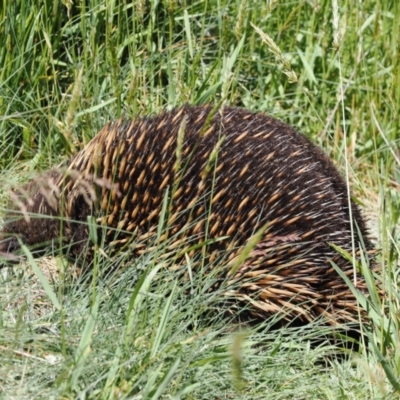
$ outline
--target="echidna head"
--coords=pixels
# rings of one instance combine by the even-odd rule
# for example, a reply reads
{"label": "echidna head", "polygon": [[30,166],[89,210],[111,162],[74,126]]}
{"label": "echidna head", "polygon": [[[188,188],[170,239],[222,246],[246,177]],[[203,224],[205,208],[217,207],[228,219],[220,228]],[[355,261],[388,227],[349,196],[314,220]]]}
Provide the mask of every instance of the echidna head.
{"label": "echidna head", "polygon": [[12,254],[18,251],[21,247],[20,242],[17,237],[9,237],[7,238],[1,238],[0,243],[0,255]]}
{"label": "echidna head", "polygon": [[25,239],[18,234],[14,233],[11,228],[11,223],[9,227],[7,224],[2,228],[2,232],[0,234],[0,259],[12,261],[19,261],[18,253],[21,248],[21,241],[23,242]]}
{"label": "echidna head", "polygon": [[16,190],[12,192],[11,198],[7,207],[10,211],[6,215],[3,225],[0,230],[0,258],[11,260],[17,259],[21,249],[21,244],[25,244],[29,246],[34,245],[39,249],[45,248],[53,238],[58,237],[59,231],[59,221],[49,218],[55,211],[49,203],[47,193],[41,184],[41,181],[31,181],[23,187],[20,192]]}
{"label": "echidna head", "polygon": [[20,249],[20,243],[17,237],[9,237],[7,238],[0,238],[0,254],[3,253],[13,253],[19,249]]}
{"label": "echidna head", "polygon": [[43,255],[43,252],[49,247],[49,243],[58,235],[58,221],[45,218],[30,218],[26,219],[20,216],[17,219],[13,218],[13,219],[5,222],[0,233],[0,260],[8,261],[21,261],[20,256],[23,256],[23,252],[21,252],[21,244],[24,244],[28,246],[34,246],[34,256],[37,257]]}

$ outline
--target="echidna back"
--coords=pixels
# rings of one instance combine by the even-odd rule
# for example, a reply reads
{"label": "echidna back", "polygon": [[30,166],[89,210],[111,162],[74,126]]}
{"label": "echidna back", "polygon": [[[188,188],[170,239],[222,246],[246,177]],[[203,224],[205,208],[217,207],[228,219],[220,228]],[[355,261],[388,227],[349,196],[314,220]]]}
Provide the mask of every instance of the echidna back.
{"label": "echidna back", "polygon": [[[348,200],[346,184],[328,158],[306,138],[287,125],[263,114],[227,107],[215,110],[208,106],[185,107],[158,115],[127,121],[121,120],[105,126],[95,138],[71,160],[67,170],[80,173],[60,173],[55,181],[60,190],[56,212],[76,222],[66,224],[63,234],[68,240],[81,242],[73,250],[74,254],[81,254],[88,236],[87,226],[83,223],[91,213],[102,225],[109,227],[106,242],[116,247],[124,245],[133,233],[139,241],[156,235],[164,200],[168,202],[167,215],[168,228],[163,238],[180,239],[179,232],[185,233],[187,249],[195,243],[226,238],[208,246],[208,252],[232,250],[231,261],[256,231],[263,228],[260,241],[232,279],[243,283],[240,290],[231,290],[230,295],[242,300],[252,295],[255,315],[272,314],[280,308],[293,306],[292,314],[308,320],[328,309],[331,315],[339,310],[347,319],[357,306],[354,297],[332,266],[332,260],[349,276],[353,270],[352,265],[331,248],[332,243],[348,252],[352,250],[349,204],[352,208],[353,223],[365,237],[367,250],[371,248],[362,216],[357,206]],[[14,227],[13,231],[29,243],[25,231]],[[35,238],[36,243],[50,239],[44,234]],[[354,237],[357,248],[361,239]],[[308,306],[298,306],[307,300]],[[49,201],[42,195],[42,203]]]}

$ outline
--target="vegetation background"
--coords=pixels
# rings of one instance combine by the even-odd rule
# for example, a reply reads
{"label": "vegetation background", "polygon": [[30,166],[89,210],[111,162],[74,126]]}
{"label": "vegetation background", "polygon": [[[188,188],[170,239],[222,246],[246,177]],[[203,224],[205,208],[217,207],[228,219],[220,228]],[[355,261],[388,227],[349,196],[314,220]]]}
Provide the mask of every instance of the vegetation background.
{"label": "vegetation background", "polygon": [[[242,331],[227,328],[227,321],[220,317],[201,318],[213,300],[199,289],[186,296],[187,283],[177,281],[149,256],[106,280],[99,275],[89,283],[75,281],[61,257],[51,257],[2,270],[0,276],[0,397],[7,399],[336,399],[398,398],[400,392],[399,299],[398,277],[400,193],[400,1],[308,0],[170,0],[14,1],[0,0],[0,130],[1,202],[5,206],[8,190],[18,182],[69,157],[84,146],[107,121],[157,112],[184,104],[225,103],[271,114],[295,126],[325,150],[343,172],[371,222],[371,230],[381,251],[379,257],[382,269],[377,280],[386,292],[385,307],[375,298],[371,313],[375,326],[369,333],[370,346],[340,362],[329,356],[334,350],[324,339],[318,346],[309,346],[314,337],[324,338],[323,328],[316,324],[296,330],[269,331],[270,320],[259,329],[245,327]],[[192,285],[205,286],[194,276]],[[151,274],[141,273],[149,267]]]}

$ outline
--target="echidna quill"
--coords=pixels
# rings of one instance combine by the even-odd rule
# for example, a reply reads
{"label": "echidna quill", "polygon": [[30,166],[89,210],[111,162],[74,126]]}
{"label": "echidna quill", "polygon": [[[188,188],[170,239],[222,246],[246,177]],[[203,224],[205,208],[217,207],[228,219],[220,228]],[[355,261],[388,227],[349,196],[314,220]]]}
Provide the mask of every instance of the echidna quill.
{"label": "echidna quill", "polygon": [[[348,277],[353,278],[353,266],[332,244],[351,254],[354,243],[358,254],[361,247],[372,252],[365,223],[358,206],[348,199],[346,183],[326,155],[306,138],[284,123],[263,114],[230,107],[214,109],[210,106],[186,106],[155,116],[135,119],[131,121],[121,120],[108,124],[64,167],[44,173],[13,194],[14,212],[7,216],[2,232],[1,253],[12,253],[18,250],[21,242],[30,245],[62,242],[71,244],[69,256],[77,256],[88,249],[88,216],[102,227],[104,252],[121,248],[132,240],[142,244],[133,247],[136,254],[146,250],[145,241],[156,237],[161,214],[164,209],[167,227],[159,240],[170,240],[169,249],[178,248],[181,254],[193,255],[195,244],[204,243],[201,249],[211,261],[216,254],[227,254],[226,277],[238,284],[226,294],[242,302],[250,302],[251,314],[263,318],[283,310],[287,319],[296,319],[306,322],[324,314],[330,322],[357,320],[357,300],[331,263],[338,265]],[[245,259],[237,266],[244,247],[251,250]],[[357,287],[365,291],[365,281],[359,277]],[[26,216],[33,213],[45,216],[37,218]],[[253,248],[245,245],[254,240]],[[183,265],[187,257],[182,256],[180,261]]]}

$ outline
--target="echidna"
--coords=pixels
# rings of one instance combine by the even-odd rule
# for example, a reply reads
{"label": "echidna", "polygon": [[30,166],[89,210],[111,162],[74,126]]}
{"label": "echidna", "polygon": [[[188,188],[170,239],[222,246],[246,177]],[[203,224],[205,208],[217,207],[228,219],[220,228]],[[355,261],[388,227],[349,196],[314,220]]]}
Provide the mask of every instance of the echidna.
{"label": "echidna", "polygon": [[[133,240],[141,243],[131,251],[135,254],[145,251],[144,240],[154,243],[163,212],[167,227],[158,241],[168,240],[169,249],[178,248],[180,253],[192,255],[196,244],[203,243],[202,250],[210,262],[221,252],[227,255],[225,271],[230,280],[238,283],[228,294],[238,300],[250,302],[253,316],[264,317],[285,309],[288,319],[296,318],[307,322],[323,314],[331,321],[355,321],[357,314],[357,301],[332,264],[339,266],[347,276],[353,277],[353,266],[332,244],[352,254],[352,242],[358,250],[362,246],[368,251],[372,250],[364,220],[357,205],[349,201],[346,184],[332,163],[323,152],[290,126],[264,114],[228,107],[214,109],[210,106],[185,106],[156,116],[114,122],[106,125],[66,166],[44,173],[13,195],[14,208],[47,217],[15,219],[17,213],[12,213],[6,218],[0,252],[15,252],[22,242],[28,245],[50,243],[55,240],[71,243],[70,255],[77,256],[87,249],[89,215],[103,228],[105,252],[117,249]],[[238,265],[244,247],[250,250],[246,258]],[[258,237],[252,248],[248,243],[255,233]],[[365,282],[359,277],[358,287],[365,290]]]}

